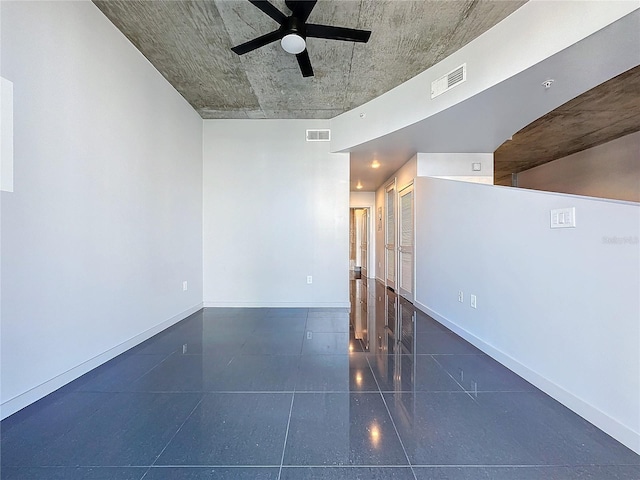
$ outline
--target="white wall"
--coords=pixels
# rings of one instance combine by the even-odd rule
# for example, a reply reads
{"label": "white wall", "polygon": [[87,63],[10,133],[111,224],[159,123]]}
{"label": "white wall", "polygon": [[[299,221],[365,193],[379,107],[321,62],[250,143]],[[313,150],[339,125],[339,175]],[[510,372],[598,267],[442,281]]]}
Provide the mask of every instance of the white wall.
{"label": "white wall", "polygon": [[[305,142],[305,130],[309,128],[328,128],[329,121],[308,120],[205,120],[204,125],[204,165],[203,169],[204,197],[204,301],[207,306],[326,306],[349,307],[349,154],[329,154],[329,142]],[[307,284],[306,279],[311,274],[314,283]]]}
{"label": "white wall", "polygon": [[[2,414],[3,418],[199,308],[202,301],[202,169],[201,118],[91,2],[2,2],[2,75],[14,84],[14,193],[2,192],[1,230],[2,300],[1,321],[2,335]],[[183,293],[182,280],[188,280],[189,290]]]}
{"label": "white wall", "polygon": [[[638,242],[640,231],[640,206],[636,204],[419,177],[415,184],[416,204],[416,298],[418,306],[596,425],[636,451],[640,452],[640,264]],[[577,228],[550,229],[550,208],[576,207]],[[477,295],[477,310],[469,306],[470,293]],[[465,304],[456,301],[459,289],[465,293]]]}
{"label": "white wall", "polygon": [[[493,153],[417,153],[417,176],[431,177],[478,183],[493,184],[494,174],[494,162]],[[473,169],[474,164],[479,165],[479,170],[475,171]]]}
{"label": "white wall", "polygon": [[0,77],[0,190],[5,191],[13,191],[13,84],[7,79]]}
{"label": "white wall", "polygon": [[524,188],[592,196],[605,198],[640,202],[640,131],[606,143],[533,168],[519,173],[518,178],[518,186]]}

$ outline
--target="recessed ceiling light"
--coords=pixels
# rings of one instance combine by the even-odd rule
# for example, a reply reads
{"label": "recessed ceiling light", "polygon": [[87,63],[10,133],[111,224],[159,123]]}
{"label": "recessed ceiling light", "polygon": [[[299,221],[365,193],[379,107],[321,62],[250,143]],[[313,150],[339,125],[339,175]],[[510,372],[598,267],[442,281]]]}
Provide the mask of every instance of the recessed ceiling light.
{"label": "recessed ceiling light", "polygon": [[376,169],[380,167],[380,164],[378,160],[373,160],[372,164],[371,162],[371,167],[375,169]]}
{"label": "recessed ceiling light", "polygon": [[356,189],[360,190],[361,188],[362,190],[363,186],[360,181],[359,181],[357,185],[356,184]]}

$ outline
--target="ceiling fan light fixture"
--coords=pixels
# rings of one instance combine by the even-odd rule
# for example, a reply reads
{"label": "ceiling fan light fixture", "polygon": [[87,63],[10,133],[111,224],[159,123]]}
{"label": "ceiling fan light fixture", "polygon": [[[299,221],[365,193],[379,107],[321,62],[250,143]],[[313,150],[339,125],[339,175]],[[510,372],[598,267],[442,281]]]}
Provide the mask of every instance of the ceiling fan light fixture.
{"label": "ceiling fan light fixture", "polygon": [[305,50],[306,46],[305,39],[301,36],[295,33],[291,33],[284,36],[281,40],[281,45],[283,49],[287,52],[291,54],[297,54],[301,53]]}
{"label": "ceiling fan light fixture", "polygon": [[309,54],[306,48],[306,37],[313,38],[366,43],[370,39],[371,31],[336,26],[306,23],[318,0],[284,0],[284,4],[292,13],[287,16],[268,0],[248,0],[251,4],[280,25],[278,29],[260,36],[231,48],[232,51],[238,55],[242,55],[280,40],[282,48],[288,53],[295,55],[303,77],[312,77],[314,74]]}

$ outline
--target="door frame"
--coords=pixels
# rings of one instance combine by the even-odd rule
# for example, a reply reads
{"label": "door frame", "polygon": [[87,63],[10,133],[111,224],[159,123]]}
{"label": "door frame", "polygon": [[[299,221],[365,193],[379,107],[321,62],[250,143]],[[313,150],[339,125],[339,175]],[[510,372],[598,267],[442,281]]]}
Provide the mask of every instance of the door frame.
{"label": "door frame", "polygon": [[[385,185],[384,196],[384,227],[383,231],[384,247],[384,260],[385,264],[384,273],[384,282],[386,287],[397,291],[398,265],[398,253],[397,249],[398,245],[398,194],[396,177],[394,179]],[[393,232],[392,236],[393,244],[388,243],[389,237],[389,208],[388,199],[390,191],[393,191]],[[390,254],[394,261],[393,270],[393,278],[389,282],[389,260]]]}
{"label": "door frame", "polygon": [[371,213],[370,208],[365,207],[360,210],[363,210],[363,214],[361,218],[362,222],[360,235],[361,241],[360,249],[361,259],[361,276],[368,279],[368,273],[370,261],[369,252],[370,222],[370,215]]}

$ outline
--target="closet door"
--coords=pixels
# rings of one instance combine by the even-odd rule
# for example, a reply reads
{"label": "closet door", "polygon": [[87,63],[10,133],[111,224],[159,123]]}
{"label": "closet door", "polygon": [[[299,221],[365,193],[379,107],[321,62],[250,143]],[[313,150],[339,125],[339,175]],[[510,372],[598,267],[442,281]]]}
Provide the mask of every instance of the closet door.
{"label": "closet door", "polygon": [[385,227],[385,259],[386,281],[386,286],[396,290],[396,257],[397,253],[396,248],[396,190],[395,181],[386,188],[385,208],[385,214],[386,218]]}
{"label": "closet door", "polygon": [[369,224],[369,209],[365,208],[363,212],[361,224],[361,272],[362,278],[368,278],[368,246]]}
{"label": "closet door", "polygon": [[409,185],[400,191],[399,196],[399,249],[398,247],[399,257],[398,267],[399,294],[406,299],[413,303],[414,298],[414,204],[413,185]]}

